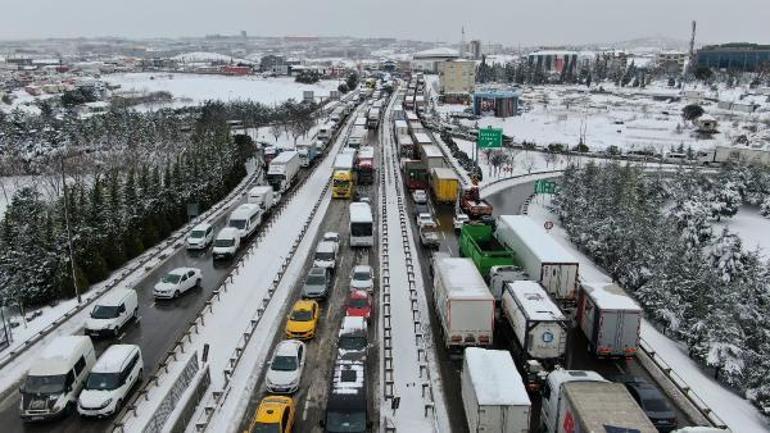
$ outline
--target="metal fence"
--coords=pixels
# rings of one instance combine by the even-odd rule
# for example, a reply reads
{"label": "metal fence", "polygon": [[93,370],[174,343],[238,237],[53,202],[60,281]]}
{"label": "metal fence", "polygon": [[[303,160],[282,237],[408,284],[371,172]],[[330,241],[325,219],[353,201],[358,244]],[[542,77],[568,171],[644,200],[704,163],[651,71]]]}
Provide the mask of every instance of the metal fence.
{"label": "metal fence", "polygon": [[175,380],[168,393],[154,412],[149,422],[142,431],[144,433],[160,433],[170,414],[174,411],[175,407],[191,382],[199,370],[199,365],[197,352],[194,352],[183,369]]}

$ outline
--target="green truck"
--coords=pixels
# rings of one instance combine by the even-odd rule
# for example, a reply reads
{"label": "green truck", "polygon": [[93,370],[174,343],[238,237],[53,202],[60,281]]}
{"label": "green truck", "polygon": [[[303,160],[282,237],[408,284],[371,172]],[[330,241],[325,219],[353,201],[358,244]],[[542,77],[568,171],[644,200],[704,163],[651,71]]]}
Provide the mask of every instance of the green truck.
{"label": "green truck", "polygon": [[471,258],[481,275],[488,280],[490,269],[494,266],[519,266],[514,252],[498,242],[493,235],[493,228],[491,225],[482,223],[465,223],[462,228],[459,243],[460,255],[466,257]]}

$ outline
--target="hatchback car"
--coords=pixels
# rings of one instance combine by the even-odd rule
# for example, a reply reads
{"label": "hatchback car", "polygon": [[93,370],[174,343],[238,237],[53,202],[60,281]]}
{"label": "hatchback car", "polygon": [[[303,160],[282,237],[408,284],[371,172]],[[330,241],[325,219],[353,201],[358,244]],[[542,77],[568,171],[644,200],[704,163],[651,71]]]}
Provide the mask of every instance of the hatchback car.
{"label": "hatchback car", "polygon": [[293,393],[298,390],[305,364],[305,344],[297,340],[284,340],[277,345],[275,349],[266,374],[266,387],[269,392],[276,393]]}
{"label": "hatchback car", "polygon": [[419,228],[426,224],[435,224],[431,215],[432,214],[426,213],[421,213],[416,216],[416,222]]}
{"label": "hatchback car", "polygon": [[253,433],[291,433],[295,418],[295,404],[292,398],[284,396],[276,396],[272,395],[263,398],[258,407],[253,418],[249,424],[248,432]]}
{"label": "hatchback car", "polygon": [[303,340],[308,340],[314,338],[320,314],[320,308],[317,302],[312,300],[300,300],[295,303],[290,313],[285,327],[285,335],[289,338],[293,338]]}
{"label": "hatchback car", "polygon": [[312,267],[308,273],[303,284],[302,295],[305,298],[311,298],[316,299],[325,298],[328,296],[332,283],[332,279],[328,270],[320,267]]}
{"label": "hatchback car", "polygon": [[367,265],[357,265],[352,269],[350,286],[351,290],[365,290],[370,293],[373,292],[374,284],[374,276],[372,267]]}
{"label": "hatchback car", "polygon": [[117,344],[111,346],[101,355],[88,375],[83,391],[79,395],[77,409],[81,416],[104,417],[117,413],[127,399],[132,388],[140,381],[144,367],[140,348],[136,345]]}
{"label": "hatchback car", "polygon": [[413,201],[416,203],[423,204],[427,203],[428,197],[426,191],[421,189],[416,189],[412,194]]}
{"label": "hatchback car", "polygon": [[676,416],[670,405],[664,396],[657,388],[641,378],[635,377],[622,380],[631,395],[637,402],[650,420],[660,432],[666,433],[674,430],[677,426],[677,421]]}
{"label": "hatchback car", "polygon": [[368,321],[370,319],[372,311],[372,298],[365,290],[352,290],[348,296],[346,303],[346,316],[357,317],[362,317]]}
{"label": "hatchback car", "polygon": [[196,287],[200,286],[202,279],[202,274],[200,269],[194,268],[177,268],[168,273],[154,286],[153,292],[154,298],[166,299],[177,298],[182,294]]}

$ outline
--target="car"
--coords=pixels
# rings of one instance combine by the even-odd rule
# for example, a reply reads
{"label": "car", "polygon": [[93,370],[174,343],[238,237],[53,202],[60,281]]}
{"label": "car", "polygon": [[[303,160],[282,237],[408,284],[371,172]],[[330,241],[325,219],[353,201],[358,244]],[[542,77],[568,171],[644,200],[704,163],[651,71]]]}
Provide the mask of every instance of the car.
{"label": "car", "polygon": [[95,302],[89,318],[85,321],[84,332],[88,336],[99,337],[106,336],[117,337],[122,329],[132,320],[138,320],[139,316],[138,307],[138,297],[136,291],[132,289],[116,289]]}
{"label": "car", "polygon": [[253,433],[291,433],[295,418],[295,414],[296,410],[294,401],[291,397],[271,395],[263,398],[260,403],[250,423],[247,431]]}
{"label": "car", "polygon": [[305,355],[306,351],[304,342],[296,340],[284,340],[278,344],[274,350],[266,375],[265,381],[267,390],[272,393],[278,393],[291,394],[298,391],[305,364]]}
{"label": "car", "polygon": [[362,317],[368,321],[370,319],[372,311],[372,300],[371,295],[364,290],[352,290],[349,294],[346,303],[346,316],[357,317]]}
{"label": "car", "polygon": [[455,216],[453,220],[453,226],[455,231],[461,231],[463,226],[470,221],[470,219],[467,214],[460,212],[455,215]]}
{"label": "car", "polygon": [[374,283],[374,273],[372,267],[368,265],[355,265],[351,272],[350,290],[365,290],[370,293],[373,293]]}
{"label": "car", "polygon": [[202,223],[195,226],[187,237],[186,240],[186,249],[191,250],[205,250],[213,243],[214,237],[214,226],[208,223]]}
{"label": "car", "polygon": [[435,249],[439,248],[440,244],[439,236],[436,225],[431,222],[427,222],[422,224],[419,228],[419,236],[420,242],[423,247]]}
{"label": "car", "polygon": [[338,336],[337,345],[337,360],[359,361],[366,362],[368,345],[367,326],[367,322],[363,317],[357,316],[346,316],[343,319]]}
{"label": "car", "polygon": [[319,267],[312,267],[308,273],[303,284],[302,295],[305,298],[326,298],[332,285],[332,279],[328,269]]}
{"label": "car", "polygon": [[175,269],[163,276],[161,280],[154,287],[153,294],[156,299],[171,299],[179,297],[182,294],[196,287],[200,287],[202,279],[202,274],[201,270],[196,268],[185,267]]}
{"label": "car", "polygon": [[425,190],[419,189],[415,189],[412,194],[412,198],[415,203],[422,204],[426,204],[428,200],[428,196]]}
{"label": "car", "polygon": [[81,416],[92,417],[106,417],[116,414],[121,408],[133,388],[141,379],[144,366],[140,346],[127,344],[118,344],[108,347],[96,362],[86,379],[83,391],[79,394],[77,410]]}
{"label": "car", "polygon": [[318,303],[313,300],[299,300],[293,306],[287,318],[287,322],[285,326],[285,334],[287,338],[303,340],[308,340],[314,338],[320,314],[320,308]]}
{"label": "car", "polygon": [[418,227],[421,227],[426,224],[435,224],[431,214],[427,213],[419,213],[416,217],[416,222]]}
{"label": "car", "polygon": [[666,433],[676,429],[677,425],[676,415],[668,402],[659,389],[642,378],[636,377],[626,377],[621,379],[631,395],[644,411],[647,416],[650,420],[660,432]]}
{"label": "car", "polygon": [[328,241],[323,241],[318,243],[315,251],[313,265],[315,267],[320,267],[332,271],[336,268],[337,258],[338,244]]}
{"label": "car", "polygon": [[423,204],[417,203],[419,204],[415,204],[415,214],[419,214],[424,213],[431,214],[431,210],[427,204]]}

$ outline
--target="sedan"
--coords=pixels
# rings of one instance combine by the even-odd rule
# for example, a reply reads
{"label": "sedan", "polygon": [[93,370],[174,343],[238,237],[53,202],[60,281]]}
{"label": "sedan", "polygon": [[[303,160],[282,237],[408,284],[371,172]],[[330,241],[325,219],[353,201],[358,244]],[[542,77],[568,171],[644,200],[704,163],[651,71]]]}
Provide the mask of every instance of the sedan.
{"label": "sedan", "polygon": [[634,377],[623,381],[630,394],[637,402],[650,420],[660,432],[666,433],[674,430],[677,426],[677,420],[674,412],[666,399],[657,388],[641,378]]}
{"label": "sedan", "polygon": [[202,276],[201,270],[196,268],[177,268],[166,274],[154,287],[153,292],[154,298],[170,299],[179,297],[182,294],[196,287],[200,287]]}
{"label": "sedan", "polygon": [[275,349],[267,371],[265,380],[267,390],[272,393],[283,393],[290,394],[296,392],[299,388],[300,383],[305,363],[305,344],[297,340],[284,340],[277,345]]}
{"label": "sedan", "polygon": [[412,194],[413,201],[416,203],[423,204],[427,203],[428,197],[426,191],[421,189],[416,189]]}
{"label": "sedan", "polygon": [[432,214],[426,213],[421,213],[416,216],[416,222],[418,227],[421,227],[426,224],[435,224],[431,215]]}
{"label": "sedan", "polygon": [[330,273],[326,268],[317,267],[313,267],[309,272],[304,282],[302,290],[302,296],[305,298],[325,298],[328,296],[329,290],[332,284]]}
{"label": "sedan", "polygon": [[370,319],[372,311],[372,298],[365,290],[352,290],[350,293],[346,302],[346,316],[357,317],[362,317],[368,321]]}
{"label": "sedan", "polygon": [[456,231],[461,231],[463,226],[470,221],[470,220],[467,214],[461,212],[456,214],[453,220],[453,224],[455,232]]}
{"label": "sedan", "polygon": [[367,265],[358,265],[353,268],[351,276],[351,280],[350,284],[351,290],[365,290],[370,293],[373,292],[374,284],[374,276],[372,267]]}
{"label": "sedan", "polygon": [[287,338],[293,338],[303,340],[308,340],[314,338],[320,314],[320,308],[317,302],[312,300],[300,300],[295,303],[289,315],[285,328],[285,334]]}

